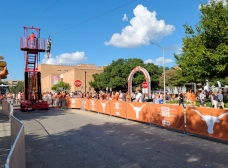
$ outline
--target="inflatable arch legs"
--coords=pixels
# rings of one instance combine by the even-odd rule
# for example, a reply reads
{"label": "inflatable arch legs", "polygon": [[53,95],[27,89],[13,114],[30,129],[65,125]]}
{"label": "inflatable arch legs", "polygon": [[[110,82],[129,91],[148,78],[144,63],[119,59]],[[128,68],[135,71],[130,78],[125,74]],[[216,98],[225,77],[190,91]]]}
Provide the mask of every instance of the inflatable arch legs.
{"label": "inflatable arch legs", "polygon": [[132,79],[134,75],[137,71],[139,71],[143,72],[144,76],[145,76],[148,87],[147,88],[146,87],[147,91],[146,97],[151,98],[151,83],[150,76],[147,70],[146,69],[139,66],[138,66],[134,68],[131,72],[128,78],[128,91],[130,94],[131,97],[132,95]]}

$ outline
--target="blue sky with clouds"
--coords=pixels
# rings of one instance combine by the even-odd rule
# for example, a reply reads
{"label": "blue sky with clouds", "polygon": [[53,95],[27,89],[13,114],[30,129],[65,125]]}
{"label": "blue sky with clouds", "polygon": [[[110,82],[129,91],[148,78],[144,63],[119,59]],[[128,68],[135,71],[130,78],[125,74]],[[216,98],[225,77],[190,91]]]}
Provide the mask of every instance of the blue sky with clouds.
{"label": "blue sky with clouds", "polygon": [[41,28],[41,38],[47,38],[50,34],[52,41],[51,57],[47,59],[45,53],[41,53],[39,63],[72,65],[83,64],[94,64],[98,66],[108,65],[114,60],[121,58],[127,59],[130,58],[140,58],[146,63],[150,62],[162,66],[162,50],[157,46],[149,43],[154,42],[165,48],[165,58],[166,66],[171,67],[175,65],[175,60],[172,53],[181,53],[182,39],[185,35],[183,25],[186,23],[194,27],[199,21],[199,5],[208,3],[208,0],[134,0],[123,0],[119,1],[107,0],[43,0],[36,1],[26,0],[21,1],[17,0],[0,0],[0,20],[1,24],[0,33],[0,55],[4,56],[7,63],[9,72],[8,79],[15,80],[23,80],[25,65],[24,53],[20,49],[20,39],[24,34],[23,26],[32,26]]}

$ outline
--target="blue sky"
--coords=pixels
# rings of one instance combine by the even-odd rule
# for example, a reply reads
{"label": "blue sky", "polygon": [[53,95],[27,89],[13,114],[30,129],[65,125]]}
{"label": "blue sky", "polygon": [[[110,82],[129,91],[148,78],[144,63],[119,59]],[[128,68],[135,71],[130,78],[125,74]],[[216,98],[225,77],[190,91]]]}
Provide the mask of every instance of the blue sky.
{"label": "blue sky", "polygon": [[166,66],[171,67],[175,65],[175,60],[172,53],[181,53],[182,39],[185,35],[183,25],[186,23],[194,27],[199,21],[199,5],[208,3],[208,0],[126,0],[52,0],[41,0],[37,1],[25,0],[21,1],[17,0],[0,0],[0,19],[1,23],[0,34],[0,55],[4,56],[9,71],[8,80],[23,80],[25,65],[24,52],[20,51],[20,39],[24,34],[23,26],[32,26],[41,28],[41,38],[47,38],[50,34],[52,41],[51,57],[47,59],[45,53],[40,54],[41,57],[39,63],[72,65],[83,64],[94,64],[97,66],[104,66],[109,64],[114,60],[121,58],[127,59],[130,58],[140,58],[146,62],[150,62],[162,66],[162,50],[158,46],[149,44],[150,40],[165,48],[165,58]]}

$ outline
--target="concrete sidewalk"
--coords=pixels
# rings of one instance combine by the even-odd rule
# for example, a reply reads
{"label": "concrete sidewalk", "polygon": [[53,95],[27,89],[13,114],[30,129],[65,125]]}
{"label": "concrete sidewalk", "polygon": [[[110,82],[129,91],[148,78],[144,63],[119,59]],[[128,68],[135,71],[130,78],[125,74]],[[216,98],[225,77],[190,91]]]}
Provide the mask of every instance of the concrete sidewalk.
{"label": "concrete sidewalk", "polygon": [[10,122],[8,117],[2,113],[2,108],[0,105],[0,168],[4,168],[5,166],[6,160],[8,155],[10,151],[11,146],[10,145],[10,134],[11,136],[10,129]]}

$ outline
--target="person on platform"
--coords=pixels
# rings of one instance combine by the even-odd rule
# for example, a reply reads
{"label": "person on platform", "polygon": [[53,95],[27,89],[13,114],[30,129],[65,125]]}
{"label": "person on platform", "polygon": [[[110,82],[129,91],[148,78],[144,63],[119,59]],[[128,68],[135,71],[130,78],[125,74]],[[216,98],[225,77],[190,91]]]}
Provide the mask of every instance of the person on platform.
{"label": "person on platform", "polygon": [[29,37],[28,39],[30,42],[31,48],[35,48],[34,47],[35,38],[36,38],[33,32],[32,32]]}

